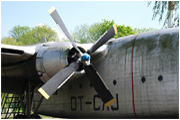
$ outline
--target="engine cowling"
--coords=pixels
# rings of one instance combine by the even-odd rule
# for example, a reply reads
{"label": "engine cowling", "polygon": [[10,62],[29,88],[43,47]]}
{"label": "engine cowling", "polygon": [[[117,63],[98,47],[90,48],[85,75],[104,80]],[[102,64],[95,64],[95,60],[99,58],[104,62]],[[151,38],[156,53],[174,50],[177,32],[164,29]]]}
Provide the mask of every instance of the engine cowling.
{"label": "engine cowling", "polygon": [[[39,48],[37,52],[36,65],[36,69],[40,78],[44,83],[46,82],[59,71],[66,66],[72,62],[77,60],[75,56],[75,53],[77,53],[76,48],[75,50],[71,44],[71,43],[66,42],[63,42],[59,43],[47,43],[43,45]],[[81,51],[85,52],[85,50],[80,47],[79,47]]]}
{"label": "engine cowling", "polygon": [[68,65],[68,53],[72,47],[73,46],[69,43],[52,43],[50,44],[45,44],[39,48],[38,53],[37,51],[36,65],[36,69],[40,78],[44,83],[48,81],[51,77],[57,73],[57,71],[61,70],[63,68],[67,65]]}

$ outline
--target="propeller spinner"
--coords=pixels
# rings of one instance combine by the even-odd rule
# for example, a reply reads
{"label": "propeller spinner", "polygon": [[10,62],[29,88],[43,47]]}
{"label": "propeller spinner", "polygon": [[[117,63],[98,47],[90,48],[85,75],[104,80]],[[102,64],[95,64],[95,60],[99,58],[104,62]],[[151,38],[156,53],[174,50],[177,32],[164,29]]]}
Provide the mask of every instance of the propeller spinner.
{"label": "propeller spinner", "polygon": [[37,90],[47,99],[59,88],[72,76],[75,71],[79,69],[81,63],[82,65],[83,63],[83,68],[85,71],[86,75],[92,84],[94,88],[105,105],[106,107],[110,105],[115,102],[115,101],[110,91],[104,82],[102,78],[98,72],[95,68],[90,62],[91,54],[104,44],[116,34],[117,34],[117,29],[115,25],[114,25],[100,37],[98,41],[86,52],[88,53],[82,54],[82,53],[76,45],[73,40],[65,26],[63,22],[55,8],[56,7],[52,7],[52,8],[48,10],[49,13],[56,23],[61,29],[67,37],[71,42],[74,47],[79,53],[79,59],[68,66],[64,68],[57,73],[47,82],[40,88]]}

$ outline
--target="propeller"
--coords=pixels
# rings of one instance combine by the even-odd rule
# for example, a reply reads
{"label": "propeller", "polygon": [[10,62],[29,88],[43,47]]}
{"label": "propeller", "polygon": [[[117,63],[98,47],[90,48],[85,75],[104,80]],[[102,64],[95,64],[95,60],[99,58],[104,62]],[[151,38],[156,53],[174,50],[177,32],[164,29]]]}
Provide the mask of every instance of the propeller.
{"label": "propeller", "polygon": [[67,67],[64,68],[57,73],[48,81],[40,88],[38,90],[47,100],[58,88],[58,87],[62,86],[68,79],[68,78],[72,76],[75,71],[79,68],[79,64],[78,62],[74,62],[72,63]]}
{"label": "propeller", "polygon": [[51,16],[56,23],[59,27],[64,33],[66,36],[71,42],[73,46],[80,54],[82,57],[82,53],[76,45],[68,31],[63,22],[61,18],[55,8],[56,7],[53,7],[48,10],[48,11]]}
{"label": "propeller", "polygon": [[91,54],[99,48],[104,44],[116,34],[117,34],[117,29],[115,23],[111,28],[102,35],[99,39],[91,48],[89,48],[91,49],[86,52],[91,55]]}
{"label": "propeller", "polygon": [[115,102],[115,101],[109,89],[98,72],[95,68],[90,62],[91,54],[94,52],[104,44],[116,34],[117,34],[117,29],[115,25],[114,25],[100,37],[96,43],[86,52],[88,53],[82,54],[82,53],[76,45],[70,35],[63,22],[58,13],[54,7],[53,7],[48,11],[51,16],[59,27],[60,27],[67,37],[72,43],[72,44],[74,47],[79,53],[79,58],[77,61],[73,62],[68,66],[64,68],[57,73],[47,82],[40,88],[37,90],[47,99],[59,88],[73,75],[73,73],[81,67],[83,66],[83,68],[85,71],[86,75],[92,84],[94,88],[105,105],[106,107],[110,105]]}

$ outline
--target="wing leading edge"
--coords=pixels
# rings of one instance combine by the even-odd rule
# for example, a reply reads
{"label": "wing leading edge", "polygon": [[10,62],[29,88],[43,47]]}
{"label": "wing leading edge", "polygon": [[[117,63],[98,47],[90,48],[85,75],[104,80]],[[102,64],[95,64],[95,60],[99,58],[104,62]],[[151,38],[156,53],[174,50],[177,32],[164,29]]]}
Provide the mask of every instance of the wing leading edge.
{"label": "wing leading edge", "polygon": [[14,65],[20,63],[21,63],[27,60],[35,54],[35,46],[16,46],[1,44],[1,65],[3,66],[7,66]]}

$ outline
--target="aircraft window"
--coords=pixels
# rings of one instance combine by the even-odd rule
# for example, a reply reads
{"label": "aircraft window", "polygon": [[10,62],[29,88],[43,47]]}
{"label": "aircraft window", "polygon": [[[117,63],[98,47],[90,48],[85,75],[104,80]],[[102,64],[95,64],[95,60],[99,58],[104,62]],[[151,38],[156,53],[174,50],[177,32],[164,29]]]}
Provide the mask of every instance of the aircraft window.
{"label": "aircraft window", "polygon": [[115,81],[114,79],[113,84],[116,85],[117,83],[116,79]]}
{"label": "aircraft window", "polygon": [[163,80],[163,78],[161,74],[159,77],[158,75],[158,80],[161,81]]}
{"label": "aircraft window", "polygon": [[146,80],[144,76],[141,78],[142,83],[144,83]]}

